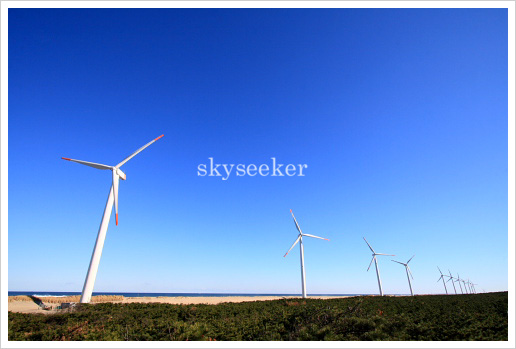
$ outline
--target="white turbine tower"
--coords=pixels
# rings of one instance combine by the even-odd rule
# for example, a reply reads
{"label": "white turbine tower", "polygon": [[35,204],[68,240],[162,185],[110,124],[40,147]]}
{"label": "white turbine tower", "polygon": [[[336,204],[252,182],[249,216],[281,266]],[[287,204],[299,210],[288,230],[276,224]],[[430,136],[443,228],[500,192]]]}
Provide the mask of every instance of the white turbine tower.
{"label": "white turbine tower", "polygon": [[454,287],[455,294],[457,294],[457,292],[454,281],[453,282],[454,277],[453,277],[451,272],[449,269],[449,276],[448,274],[449,279],[446,282],[452,281],[453,289]]}
{"label": "white turbine tower", "polygon": [[447,275],[442,274],[442,272],[438,266],[439,271],[441,275],[439,279],[436,281],[439,282],[442,278],[443,283],[446,293],[447,294],[448,294],[447,287],[446,289],[446,284],[444,279],[444,275],[445,276]]}
{"label": "white turbine tower", "polygon": [[369,271],[371,265],[374,259],[375,264],[378,282],[380,295],[382,296],[384,295],[383,293],[380,275],[379,271],[378,264],[376,256],[378,255],[391,256],[395,256],[395,255],[379,253],[376,253],[374,250],[364,237],[363,238],[364,240],[372,252],[373,252],[372,256],[373,256],[368,268],[367,271]]}
{"label": "white turbine tower", "polygon": [[[414,255],[405,263],[400,262],[393,260],[392,261],[400,264],[405,266],[407,277],[411,294],[411,296],[414,296],[411,284],[411,282],[410,278],[411,276],[413,280],[412,272],[411,274],[410,268],[408,265],[408,264],[415,255]],[[410,277],[409,276],[410,273]]]}
{"label": "white turbine tower", "polygon": [[95,245],[80,299],[80,303],[89,303],[91,298],[100,260],[110,218],[114,203],[115,207],[116,221],[116,225],[118,225],[118,197],[119,179],[126,180],[126,174],[120,170],[121,166],[163,136],[163,134],[137,150],[117,165],[115,166],[109,166],[101,164],[67,158],[62,157],[62,159],[78,163],[102,170],[112,170],[112,184],[109,193],[104,212],[99,229]]}
{"label": "white turbine tower", "polygon": [[302,233],[302,231],[291,209],[290,211],[299,234],[297,238],[294,243],[284,256],[285,258],[298,242],[300,243],[300,250],[301,270],[302,292],[302,298],[307,298],[306,287],[305,273],[304,260],[304,252],[303,241],[302,237],[304,236],[321,239],[329,241],[329,239],[324,238],[309,234]]}

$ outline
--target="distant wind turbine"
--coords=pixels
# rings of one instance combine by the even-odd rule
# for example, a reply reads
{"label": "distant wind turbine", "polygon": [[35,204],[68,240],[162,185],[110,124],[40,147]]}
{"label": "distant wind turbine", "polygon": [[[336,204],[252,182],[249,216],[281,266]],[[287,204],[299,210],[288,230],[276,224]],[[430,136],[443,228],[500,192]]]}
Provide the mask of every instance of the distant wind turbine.
{"label": "distant wind turbine", "polygon": [[465,280],[461,280],[464,286],[464,289],[466,292],[467,295],[469,293],[467,288],[466,285],[466,281]]}
{"label": "distant wind turbine", "polygon": [[449,278],[446,282],[452,281],[453,289],[454,287],[455,294],[457,294],[457,292],[453,279],[455,278],[452,275],[451,271],[449,269]]}
{"label": "distant wind turbine", "polygon": [[370,249],[373,253],[372,256],[373,256],[368,268],[367,270],[368,272],[370,268],[373,261],[374,259],[375,264],[378,282],[380,295],[382,296],[384,295],[383,293],[380,275],[379,271],[378,264],[376,256],[378,255],[391,256],[395,256],[395,255],[379,253],[376,253],[374,250],[364,237],[363,238],[364,240]]}
{"label": "distant wind turbine", "polygon": [[285,257],[293,248],[299,241],[300,245],[300,249],[301,269],[302,293],[302,297],[305,298],[307,297],[306,288],[305,272],[304,261],[304,257],[303,236],[321,239],[329,241],[329,239],[324,238],[309,234],[302,233],[302,231],[291,209],[290,212],[294,220],[297,229],[299,233],[297,238],[294,243],[284,256]]}
{"label": "distant wind turbine", "polygon": [[102,170],[112,170],[112,183],[101,222],[98,233],[87,274],[83,288],[80,300],[81,303],[89,303],[91,298],[100,260],[110,218],[114,203],[115,207],[116,221],[116,225],[118,225],[118,197],[119,179],[126,180],[126,174],[119,169],[124,164],[153,143],[162,137],[163,137],[163,134],[137,150],[121,162],[115,166],[109,166],[101,164],[67,158],[61,158],[65,160],[74,162]]}
{"label": "distant wind turbine", "polygon": [[461,293],[464,294],[464,291],[463,293],[461,282],[460,276],[459,273],[456,279],[457,280],[461,290]]}
{"label": "distant wind turbine", "polygon": [[436,281],[438,282],[442,279],[445,290],[447,295],[448,295],[448,293],[446,285],[444,278],[444,276],[447,276],[443,274],[439,267],[438,268],[441,275],[440,278]]}
{"label": "distant wind turbine", "polygon": [[[414,255],[405,263],[400,262],[398,261],[392,260],[392,261],[400,264],[405,266],[407,277],[411,294],[411,296],[414,296],[411,284],[411,282],[410,278],[411,276],[413,280],[412,272],[411,274],[410,268],[408,265],[411,260],[415,255]],[[410,277],[409,276],[410,273]]]}
{"label": "distant wind turbine", "polygon": [[472,284],[470,280],[468,279],[467,283],[470,291],[470,293],[474,293],[472,288]]}

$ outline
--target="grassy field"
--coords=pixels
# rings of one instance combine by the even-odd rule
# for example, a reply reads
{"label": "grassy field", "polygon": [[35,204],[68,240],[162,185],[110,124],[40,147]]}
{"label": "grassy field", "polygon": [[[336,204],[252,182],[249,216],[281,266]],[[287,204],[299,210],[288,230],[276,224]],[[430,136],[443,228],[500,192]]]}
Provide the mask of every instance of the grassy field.
{"label": "grassy field", "polygon": [[106,303],[91,305],[82,305],[74,312],[50,315],[9,313],[9,340],[168,340],[241,340],[248,341],[271,340],[499,340],[508,341],[508,292],[483,294],[442,296],[434,295],[407,297],[355,297],[343,299],[290,299],[271,301],[236,303],[224,303],[216,305],[189,305],[151,304],[118,304]]}

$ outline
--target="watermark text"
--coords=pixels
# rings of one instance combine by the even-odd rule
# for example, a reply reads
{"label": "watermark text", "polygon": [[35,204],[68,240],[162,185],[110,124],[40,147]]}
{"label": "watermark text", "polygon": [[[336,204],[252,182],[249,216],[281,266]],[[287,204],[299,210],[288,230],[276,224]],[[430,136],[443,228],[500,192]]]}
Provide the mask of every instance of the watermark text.
{"label": "watermark text", "polygon": [[233,174],[238,177],[247,176],[253,177],[258,175],[263,176],[281,177],[288,176],[288,177],[297,176],[304,177],[305,173],[304,170],[309,166],[306,164],[289,164],[285,165],[277,162],[275,157],[271,158],[271,163],[267,164],[266,163],[258,165],[252,164],[219,164],[214,162],[214,158],[210,157],[208,164],[199,164],[197,168],[197,176],[221,177],[222,180],[227,180]]}

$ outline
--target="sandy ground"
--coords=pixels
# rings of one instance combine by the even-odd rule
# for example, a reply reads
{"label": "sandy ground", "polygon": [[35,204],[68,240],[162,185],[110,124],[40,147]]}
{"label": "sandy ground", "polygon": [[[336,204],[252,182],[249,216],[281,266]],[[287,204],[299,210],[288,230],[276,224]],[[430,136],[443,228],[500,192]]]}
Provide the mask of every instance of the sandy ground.
{"label": "sandy ground", "polygon": [[16,301],[12,302],[8,302],[8,311],[24,313],[45,313],[43,314],[50,313],[48,312],[50,311],[41,309],[37,304],[32,301]]}
{"label": "sandy ground", "polygon": [[[156,303],[179,304],[217,304],[227,302],[233,302],[237,303],[242,302],[275,300],[289,298],[300,298],[298,297],[264,296],[257,296],[253,297],[247,296],[230,296],[226,297],[127,297],[122,301],[113,301],[110,303]],[[32,301],[14,301],[8,303],[8,311],[27,313],[34,313],[51,314],[60,310],[42,310],[37,304]],[[346,296],[314,296],[308,298],[317,299],[346,298]]]}
{"label": "sandy ground", "polygon": [[[128,297],[121,301],[115,303],[157,303],[180,304],[216,304],[228,302],[234,303],[254,301],[265,301],[292,298],[301,298],[290,296],[286,297],[278,296],[230,296],[226,297]],[[309,297],[309,298],[316,299],[344,298],[346,297],[318,296]]]}

